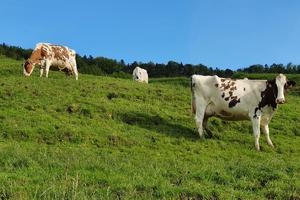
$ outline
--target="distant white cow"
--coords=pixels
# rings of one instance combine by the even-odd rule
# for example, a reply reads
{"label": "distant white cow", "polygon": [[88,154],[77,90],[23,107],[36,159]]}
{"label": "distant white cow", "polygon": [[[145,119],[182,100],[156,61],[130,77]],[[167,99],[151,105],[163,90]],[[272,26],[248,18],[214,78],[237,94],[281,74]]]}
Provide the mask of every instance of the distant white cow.
{"label": "distant white cow", "polygon": [[36,46],[29,59],[27,59],[23,66],[23,72],[25,76],[30,76],[35,66],[38,65],[40,66],[40,76],[42,76],[45,69],[46,75],[47,78],[48,76],[50,66],[54,66],[58,67],[59,70],[64,71],[69,75],[74,73],[75,75],[76,80],[78,80],[78,72],[76,62],[76,52],[73,50],[65,46],[54,45],[47,43],[40,43],[36,45]]}
{"label": "distant white cow", "polygon": [[133,72],[133,80],[135,80],[139,82],[143,82],[148,83],[148,74],[146,70],[139,67],[136,67]]}
{"label": "distant white cow", "polygon": [[207,128],[207,119],[213,116],[226,120],[231,120],[235,121],[244,120],[252,120],[253,132],[255,139],[255,146],[258,151],[260,148],[259,144],[260,130],[261,127],[264,133],[265,133],[268,144],[273,147],[273,144],[269,136],[269,124],[277,107],[277,104],[281,104],[285,103],[285,99],[284,92],[287,88],[296,84],[294,81],[289,81],[283,74],[279,74],[274,80],[251,80],[243,79],[237,80],[225,78],[220,78],[217,76],[211,76],[193,75],[191,79],[192,99],[192,111],[196,114],[195,118],[200,137],[203,137],[203,127],[210,135],[210,132]]}

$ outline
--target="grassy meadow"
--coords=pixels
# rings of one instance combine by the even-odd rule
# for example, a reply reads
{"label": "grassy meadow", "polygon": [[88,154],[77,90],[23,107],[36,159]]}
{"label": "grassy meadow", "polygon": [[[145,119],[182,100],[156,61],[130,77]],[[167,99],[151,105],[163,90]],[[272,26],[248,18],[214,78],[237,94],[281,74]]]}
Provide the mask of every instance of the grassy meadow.
{"label": "grassy meadow", "polygon": [[[190,97],[189,80],[185,78],[172,78],[150,79],[150,85],[142,84],[126,79],[80,74],[78,82],[74,77],[67,77],[61,72],[50,71],[49,78],[40,78],[38,68],[31,77],[25,78],[22,74],[21,62],[0,56],[0,199],[216,199],[300,199],[300,96],[299,87],[290,92],[287,98],[288,103],[280,106],[270,125],[270,137],[277,148],[273,149],[267,145],[263,134],[261,137],[261,152],[255,151],[251,125],[249,121],[237,122],[227,122],[214,118],[209,120],[209,126],[214,135],[211,139],[200,140],[196,131],[194,119],[190,107]],[[300,75],[293,75],[292,77],[300,86]],[[250,75],[255,78],[264,75]]]}

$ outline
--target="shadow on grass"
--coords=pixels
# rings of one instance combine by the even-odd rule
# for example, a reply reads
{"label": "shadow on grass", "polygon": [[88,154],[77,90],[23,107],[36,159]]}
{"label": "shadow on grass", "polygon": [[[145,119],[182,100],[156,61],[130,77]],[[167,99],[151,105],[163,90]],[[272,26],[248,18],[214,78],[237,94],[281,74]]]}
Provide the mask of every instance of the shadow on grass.
{"label": "shadow on grass", "polygon": [[158,115],[149,114],[145,113],[133,112],[129,112],[125,113],[118,113],[118,118],[123,122],[127,124],[140,127],[146,129],[151,130],[174,137],[181,138],[179,137],[184,137],[188,139],[197,140],[199,139],[199,137],[195,130],[181,125],[180,124],[176,124],[176,122],[172,123],[171,119],[170,121],[169,121],[163,118]]}

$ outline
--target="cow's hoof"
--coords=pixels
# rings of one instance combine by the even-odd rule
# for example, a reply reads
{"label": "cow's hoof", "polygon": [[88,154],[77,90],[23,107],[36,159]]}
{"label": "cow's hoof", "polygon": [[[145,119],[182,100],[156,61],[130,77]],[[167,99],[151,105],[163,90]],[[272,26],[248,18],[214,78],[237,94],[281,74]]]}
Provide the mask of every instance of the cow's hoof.
{"label": "cow's hoof", "polygon": [[204,135],[202,135],[199,137],[202,142],[205,138]]}
{"label": "cow's hoof", "polygon": [[271,147],[274,148],[276,147],[272,144],[267,144]]}
{"label": "cow's hoof", "polygon": [[259,144],[255,144],[255,149],[258,151],[260,151],[260,145]]}

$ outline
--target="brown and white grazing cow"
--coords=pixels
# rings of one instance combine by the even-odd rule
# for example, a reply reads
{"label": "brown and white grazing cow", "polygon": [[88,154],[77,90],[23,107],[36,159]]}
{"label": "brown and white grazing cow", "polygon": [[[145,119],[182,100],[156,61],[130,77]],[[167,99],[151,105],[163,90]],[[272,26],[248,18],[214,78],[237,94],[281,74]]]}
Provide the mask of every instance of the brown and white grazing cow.
{"label": "brown and white grazing cow", "polygon": [[273,144],[269,136],[269,127],[268,125],[277,107],[277,104],[281,104],[285,103],[284,90],[291,86],[295,85],[295,81],[288,81],[285,75],[279,74],[274,80],[247,80],[243,79],[239,80],[220,78],[217,76],[211,76],[193,75],[191,78],[192,102],[192,110],[195,115],[196,123],[200,137],[203,137],[203,126],[209,135],[211,133],[207,128],[207,124],[208,118],[214,116],[226,120],[238,121],[241,120],[252,120],[253,132],[255,139],[255,146],[258,151],[260,148],[259,144],[260,130],[260,126],[266,135],[267,143],[273,147]]}
{"label": "brown and white grazing cow", "polygon": [[78,72],[76,62],[76,52],[73,50],[65,46],[54,45],[47,43],[40,43],[36,45],[36,46],[29,59],[27,59],[23,66],[23,72],[25,76],[30,76],[35,66],[38,65],[40,66],[40,77],[42,77],[45,69],[46,77],[48,77],[50,66],[54,66],[58,67],[59,70],[64,71],[68,74],[73,74],[74,72],[76,80],[78,80]]}

